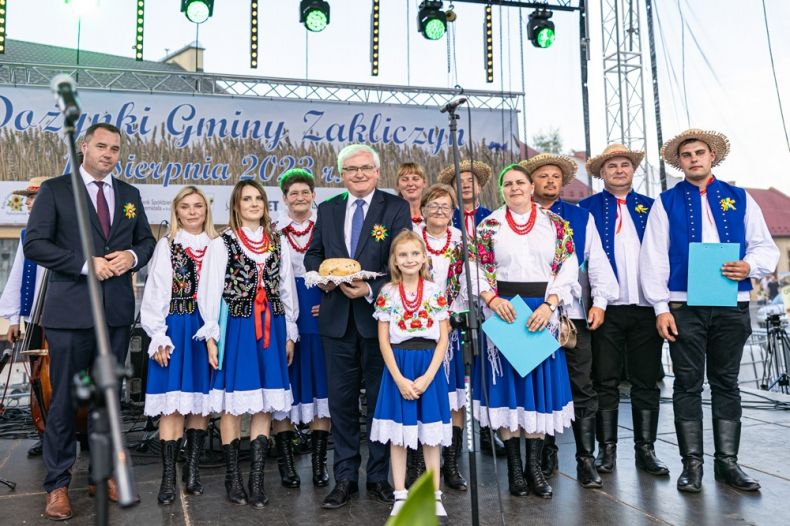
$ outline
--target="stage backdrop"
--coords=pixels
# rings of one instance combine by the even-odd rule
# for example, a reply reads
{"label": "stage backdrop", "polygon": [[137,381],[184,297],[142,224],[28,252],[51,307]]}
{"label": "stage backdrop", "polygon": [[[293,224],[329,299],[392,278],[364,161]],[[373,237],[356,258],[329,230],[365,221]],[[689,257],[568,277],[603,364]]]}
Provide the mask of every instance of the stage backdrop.
{"label": "stage backdrop", "polygon": [[[80,96],[84,114],[77,123],[80,135],[94,122],[107,122],[118,126],[123,132],[122,154],[114,175],[140,188],[152,224],[167,219],[167,205],[182,184],[204,185],[213,198],[216,222],[226,222],[228,189],[240,179],[257,179],[268,188],[275,217],[282,209],[277,183],[282,173],[295,166],[315,173],[321,199],[337,192],[340,182],[335,163],[337,150],[352,142],[369,144],[381,154],[382,168],[381,187],[393,187],[398,164],[407,160],[423,164],[431,180],[452,160],[446,116],[433,107],[379,104],[320,102],[278,99],[172,95],[98,91],[81,91]],[[0,225],[24,224],[27,215],[22,202],[9,194],[32,176],[69,173],[70,168],[62,135],[62,120],[49,90],[38,88],[9,88],[0,95]],[[472,110],[472,135],[468,129],[466,110],[462,108],[458,134],[463,157],[467,157],[471,143],[475,158],[491,163],[496,170],[516,156],[516,113],[496,110]],[[494,200],[493,184],[484,195],[485,202]]]}

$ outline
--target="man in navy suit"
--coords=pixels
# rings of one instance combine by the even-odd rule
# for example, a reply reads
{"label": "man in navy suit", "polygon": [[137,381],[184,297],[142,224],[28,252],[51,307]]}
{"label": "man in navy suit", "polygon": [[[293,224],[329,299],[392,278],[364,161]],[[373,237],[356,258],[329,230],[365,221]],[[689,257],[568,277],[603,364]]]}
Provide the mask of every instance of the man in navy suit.
{"label": "man in navy suit", "polygon": [[[25,256],[51,272],[43,309],[42,320],[50,350],[52,394],[44,437],[44,460],[47,471],[44,487],[47,492],[46,518],[63,521],[72,515],[68,492],[72,466],[76,460],[75,411],[72,404],[71,385],[74,374],[92,366],[97,350],[87,284],[88,265],[92,263],[101,286],[102,298],[112,352],[121,364],[125,360],[129,339],[129,331],[135,315],[135,303],[131,273],[146,265],[156,245],[137,189],[111,175],[119,160],[121,136],[116,126],[100,123],[89,127],[80,148],[84,157],[79,169],[83,184],[77,190],[73,187],[70,174],[54,178],[43,183],[31,214],[24,243]],[[73,194],[74,190],[84,192],[88,202],[94,258],[88,262],[82,253]],[[110,500],[118,500],[114,484],[108,484]]]}
{"label": "man in navy suit", "polygon": [[[388,261],[392,239],[400,232],[411,228],[409,205],[405,200],[377,189],[380,161],[377,152],[368,146],[356,144],[345,147],[338,155],[338,168],[348,191],[319,205],[313,238],[304,260],[307,271],[317,271],[322,261],[329,258],[352,258],[359,262],[363,270],[386,274],[373,280],[321,287],[325,293],[320,304],[319,329],[324,341],[329,390],[328,394],[334,444],[334,473],[336,485],[324,501],[323,507],[329,509],[343,507],[358,489],[358,474],[361,461],[358,399],[362,378],[365,384],[367,403],[367,429],[369,433],[385,362],[379,349],[373,303],[383,285],[389,281]],[[368,495],[388,504],[394,501],[393,491],[388,481],[389,462],[387,445],[368,442],[369,456],[366,469]]]}

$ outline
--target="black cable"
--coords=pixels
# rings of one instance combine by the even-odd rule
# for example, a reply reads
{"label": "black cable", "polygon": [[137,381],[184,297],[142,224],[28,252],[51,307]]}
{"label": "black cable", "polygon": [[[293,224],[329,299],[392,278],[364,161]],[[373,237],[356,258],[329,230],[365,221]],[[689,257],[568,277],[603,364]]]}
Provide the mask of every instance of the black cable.
{"label": "black cable", "polygon": [[762,0],[763,13],[764,17],[764,22],[770,60],[780,113],[780,116],[788,150],[790,151],[790,139],[788,136],[788,132],[784,114],[782,100],[776,72],[775,64],[772,50],[772,46],[768,21],[767,12],[765,4],[765,0]]}

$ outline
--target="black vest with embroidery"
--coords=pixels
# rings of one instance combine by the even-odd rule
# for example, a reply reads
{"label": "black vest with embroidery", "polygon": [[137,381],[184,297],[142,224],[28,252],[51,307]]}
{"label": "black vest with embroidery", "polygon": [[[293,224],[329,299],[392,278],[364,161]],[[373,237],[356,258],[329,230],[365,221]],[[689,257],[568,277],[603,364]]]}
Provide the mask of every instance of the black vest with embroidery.
{"label": "black vest with embroidery", "polygon": [[171,314],[192,314],[196,308],[196,298],[198,283],[198,274],[196,270],[194,261],[188,255],[181,244],[171,241],[170,243],[171,259],[171,265],[173,270],[173,274],[169,312]]}
{"label": "black vest with embroidery", "polygon": [[[258,268],[256,262],[245,254],[235,237],[226,232],[221,235],[228,253],[228,262],[226,268],[224,287],[222,296],[228,306],[229,315],[236,317],[248,317],[252,314],[258,279]],[[273,232],[271,242],[272,249],[263,267],[263,276],[262,281],[273,315],[284,315],[284,309],[279,295],[280,269],[281,264],[279,234]]]}

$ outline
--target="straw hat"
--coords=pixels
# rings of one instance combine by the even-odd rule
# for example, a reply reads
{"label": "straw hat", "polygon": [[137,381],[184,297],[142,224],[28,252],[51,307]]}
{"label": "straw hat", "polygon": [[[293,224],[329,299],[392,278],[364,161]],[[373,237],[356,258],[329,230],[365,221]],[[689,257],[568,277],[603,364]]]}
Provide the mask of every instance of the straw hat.
{"label": "straw hat", "polygon": [[[478,183],[481,188],[485,187],[485,186],[492,175],[492,168],[486,163],[479,161],[472,162],[468,160],[465,160],[460,163],[460,172],[471,172],[476,176]],[[455,176],[455,170],[454,165],[449,165],[440,172],[438,178],[438,182],[453,185],[453,180]]]}
{"label": "straw hat", "polygon": [[572,158],[563,155],[546,153],[541,153],[529,159],[521,161],[518,164],[524,168],[531,176],[539,168],[548,165],[553,165],[558,167],[561,171],[563,175],[563,186],[572,181],[578,168],[577,164]]}
{"label": "straw hat", "polygon": [[13,191],[13,194],[22,196],[26,197],[31,196],[37,194],[43,182],[51,178],[51,177],[42,176],[40,177],[34,177],[29,180],[28,185],[25,189]]}
{"label": "straw hat", "polygon": [[687,130],[672,138],[663,145],[661,151],[662,156],[666,162],[677,169],[681,169],[679,158],[678,149],[681,143],[688,140],[693,139],[706,143],[715,156],[712,166],[718,166],[727,156],[730,150],[730,143],[728,138],[722,133],[710,130],[704,130],[692,128]]}
{"label": "straw hat", "polygon": [[634,151],[621,144],[614,143],[607,146],[602,153],[589,159],[586,164],[586,169],[588,173],[595,177],[601,178],[600,171],[603,165],[609,160],[616,157],[624,157],[630,160],[635,170],[643,160],[645,153],[644,151]]}

